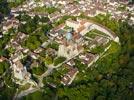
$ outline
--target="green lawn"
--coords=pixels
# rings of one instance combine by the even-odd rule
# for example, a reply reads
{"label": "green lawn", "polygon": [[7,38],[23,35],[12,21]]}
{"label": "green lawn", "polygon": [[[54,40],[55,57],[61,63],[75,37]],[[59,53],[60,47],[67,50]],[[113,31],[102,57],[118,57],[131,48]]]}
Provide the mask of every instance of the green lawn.
{"label": "green lawn", "polygon": [[90,51],[93,53],[95,53],[99,54],[103,52],[105,48],[102,46],[97,46]]}
{"label": "green lawn", "polygon": [[95,35],[94,32],[91,31],[85,34],[87,35],[84,36],[91,38],[95,38],[96,37],[96,33]]}
{"label": "green lawn", "polygon": [[32,68],[32,73],[38,75],[42,75],[46,70],[47,69],[42,66],[38,66],[40,67],[36,67]]}
{"label": "green lawn", "polygon": [[105,54],[113,54],[120,50],[120,45],[112,41],[111,43],[110,41],[111,45],[111,46]]}
{"label": "green lawn", "polygon": [[92,32],[99,35],[108,36],[108,35],[96,29],[95,29],[90,32]]}
{"label": "green lawn", "polygon": [[85,37],[86,36],[90,38],[94,38],[98,35],[99,37],[99,35],[104,36],[108,36],[108,35],[98,30],[94,29],[94,30],[89,31],[91,32],[86,33]]}
{"label": "green lawn", "polygon": [[28,83],[24,85],[19,87],[18,93],[19,92],[26,90],[30,88],[30,84]]}
{"label": "green lawn", "polygon": [[47,47],[47,48],[51,48],[56,50],[57,51],[59,47],[59,44],[55,42],[50,43]]}
{"label": "green lawn", "polygon": [[56,66],[61,63],[65,61],[67,59],[64,57],[56,57],[58,58],[54,59],[54,66]]}

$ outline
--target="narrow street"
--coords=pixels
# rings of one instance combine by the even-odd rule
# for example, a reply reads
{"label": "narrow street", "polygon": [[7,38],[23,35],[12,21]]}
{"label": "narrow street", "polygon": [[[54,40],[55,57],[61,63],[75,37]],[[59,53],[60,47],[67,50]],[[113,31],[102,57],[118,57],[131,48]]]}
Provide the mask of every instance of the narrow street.
{"label": "narrow street", "polygon": [[34,92],[40,89],[41,88],[34,88],[30,87],[28,90],[22,91],[21,90],[21,94],[20,92],[16,97],[18,99],[29,94]]}

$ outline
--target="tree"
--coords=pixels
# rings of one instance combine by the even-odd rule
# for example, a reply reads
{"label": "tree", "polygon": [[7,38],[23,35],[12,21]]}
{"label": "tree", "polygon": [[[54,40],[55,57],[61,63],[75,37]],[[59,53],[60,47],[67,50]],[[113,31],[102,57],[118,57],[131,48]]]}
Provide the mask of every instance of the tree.
{"label": "tree", "polygon": [[0,75],[1,75],[8,69],[10,65],[7,61],[2,61],[4,62],[0,62]]}
{"label": "tree", "polygon": [[40,21],[45,23],[50,21],[51,20],[47,17],[42,17],[40,20]]}
{"label": "tree", "polygon": [[15,17],[20,21],[26,21],[31,20],[31,17],[28,15],[24,13],[21,14],[20,12],[19,16]]}
{"label": "tree", "polygon": [[51,28],[52,30],[52,25],[50,24],[46,24],[48,25],[44,25],[42,26],[42,30],[46,35],[50,30]]}
{"label": "tree", "polygon": [[[29,19],[28,21],[27,19],[25,24],[21,24],[18,29],[18,31],[22,31],[21,32],[29,34],[36,30],[38,24],[36,22],[35,23],[33,19]],[[36,19],[35,18],[35,20],[36,20]]]}
{"label": "tree", "polygon": [[13,6],[14,8],[18,6],[23,4],[23,2],[27,1],[25,0],[16,0],[13,2],[14,1],[10,2],[9,1],[9,5],[12,9]]}
{"label": "tree", "polygon": [[40,22],[40,17],[37,15],[35,15],[33,19],[34,23],[37,24],[38,24],[39,20]]}
{"label": "tree", "polygon": [[0,13],[4,15],[5,16],[9,15],[10,14],[10,10],[9,5],[7,1],[8,0],[0,0]]}
{"label": "tree", "polygon": [[29,36],[29,38],[25,41],[23,45],[24,45],[31,50],[34,50],[38,48],[41,44],[41,43],[38,38],[37,36]]}
{"label": "tree", "polygon": [[39,66],[40,67],[36,67],[32,68],[32,73],[38,75],[42,75],[44,71],[44,68]]}
{"label": "tree", "polygon": [[45,61],[46,64],[49,65],[53,63],[53,61],[51,57],[50,56],[46,56]]}
{"label": "tree", "polygon": [[42,92],[37,91],[25,97],[23,97],[23,100],[37,100],[37,98],[40,100],[44,100],[44,96]]}
{"label": "tree", "polygon": [[57,50],[59,49],[59,44],[55,42],[53,42],[49,44],[48,47],[49,48],[51,48]]}
{"label": "tree", "polygon": [[58,11],[58,9],[54,7],[49,7],[45,8],[45,11],[49,13],[50,14],[56,12],[54,11]]}

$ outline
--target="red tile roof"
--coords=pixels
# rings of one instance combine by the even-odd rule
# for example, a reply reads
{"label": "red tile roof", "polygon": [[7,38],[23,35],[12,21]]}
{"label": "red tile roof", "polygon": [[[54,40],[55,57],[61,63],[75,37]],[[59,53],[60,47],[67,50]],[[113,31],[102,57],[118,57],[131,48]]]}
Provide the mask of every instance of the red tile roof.
{"label": "red tile roof", "polygon": [[85,26],[83,25],[77,29],[78,33],[84,30],[85,28]]}

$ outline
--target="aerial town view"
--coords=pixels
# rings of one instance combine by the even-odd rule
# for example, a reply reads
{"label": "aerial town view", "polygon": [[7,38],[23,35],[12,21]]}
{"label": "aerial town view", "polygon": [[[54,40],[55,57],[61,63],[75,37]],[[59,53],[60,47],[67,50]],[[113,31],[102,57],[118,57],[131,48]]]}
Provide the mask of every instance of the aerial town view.
{"label": "aerial town view", "polygon": [[134,0],[0,0],[0,100],[134,100]]}

